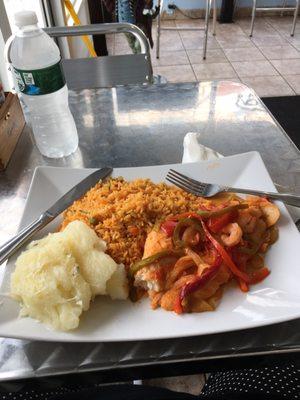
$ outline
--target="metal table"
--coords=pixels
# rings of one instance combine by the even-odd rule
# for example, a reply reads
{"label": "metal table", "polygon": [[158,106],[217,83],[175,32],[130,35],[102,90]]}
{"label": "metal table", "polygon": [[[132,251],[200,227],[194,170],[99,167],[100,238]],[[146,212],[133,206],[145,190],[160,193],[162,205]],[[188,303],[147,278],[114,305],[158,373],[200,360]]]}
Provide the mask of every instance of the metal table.
{"label": "metal table", "polygon": [[[187,84],[175,84],[125,87],[112,89],[86,90],[70,93],[70,103],[79,132],[80,146],[75,154],[65,159],[55,160],[43,158],[33,146],[29,127],[24,131],[11,161],[6,171],[0,175],[0,219],[1,243],[15,233],[24,205],[34,168],[39,165],[46,165],[74,167],[99,167],[106,164],[116,167],[150,165],[180,162],[182,155],[182,139],[188,131],[201,132],[201,142],[226,155],[255,150],[260,152],[274,181],[292,190],[300,192],[300,159],[298,150],[252,91],[241,84],[225,81]],[[276,358],[277,362],[300,357],[300,319],[289,322],[251,330],[189,338],[145,342],[82,344],[45,343],[0,338],[0,381],[93,371],[98,371],[98,381],[117,381],[148,376],[176,375],[225,368],[239,368],[244,365],[267,363]]]}

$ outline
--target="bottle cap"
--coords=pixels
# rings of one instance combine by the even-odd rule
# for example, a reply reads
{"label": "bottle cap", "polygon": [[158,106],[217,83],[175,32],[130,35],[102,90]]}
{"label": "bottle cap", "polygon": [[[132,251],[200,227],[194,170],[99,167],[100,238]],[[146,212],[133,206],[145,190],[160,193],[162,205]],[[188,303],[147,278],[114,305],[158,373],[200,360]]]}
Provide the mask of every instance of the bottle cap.
{"label": "bottle cap", "polygon": [[36,13],[33,11],[27,10],[29,11],[21,11],[14,14],[14,17],[15,25],[20,28],[21,27],[30,25],[34,25],[38,23],[38,21]]}

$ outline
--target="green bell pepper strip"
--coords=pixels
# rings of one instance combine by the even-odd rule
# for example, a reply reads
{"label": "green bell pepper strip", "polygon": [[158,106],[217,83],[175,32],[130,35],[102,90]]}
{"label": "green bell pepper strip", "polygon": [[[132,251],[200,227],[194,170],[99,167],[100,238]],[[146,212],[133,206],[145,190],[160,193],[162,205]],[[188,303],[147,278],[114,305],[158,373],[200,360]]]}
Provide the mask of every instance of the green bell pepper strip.
{"label": "green bell pepper strip", "polygon": [[172,216],[172,217],[166,219],[169,220],[179,220],[185,218],[194,218],[200,220],[205,220],[207,219],[221,216],[231,211],[240,209],[244,209],[248,208],[248,205],[243,203],[238,203],[240,204],[233,205],[217,210],[213,211],[201,210],[194,212],[188,212]]}
{"label": "green bell pepper strip", "polygon": [[167,256],[179,256],[183,255],[183,251],[181,250],[164,250],[146,258],[141,260],[130,266],[129,272],[131,276],[134,276],[139,270],[148,265],[153,263],[158,260]]}
{"label": "green bell pepper strip", "polygon": [[247,204],[239,203],[240,204],[233,205],[214,211],[209,211],[203,210],[197,211],[197,214],[199,214],[203,220],[204,219],[219,217],[229,212],[240,209],[244,209],[248,208],[248,205]]}

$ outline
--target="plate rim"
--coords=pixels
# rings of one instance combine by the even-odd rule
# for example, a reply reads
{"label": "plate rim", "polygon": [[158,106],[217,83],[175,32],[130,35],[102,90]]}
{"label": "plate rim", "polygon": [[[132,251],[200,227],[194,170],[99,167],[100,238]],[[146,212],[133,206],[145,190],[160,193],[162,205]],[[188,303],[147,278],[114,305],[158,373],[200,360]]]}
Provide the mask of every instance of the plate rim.
{"label": "plate rim", "polygon": [[[59,331],[54,331],[53,339],[50,335],[41,336],[39,335],[33,335],[11,334],[5,337],[34,340],[38,340],[48,342],[71,342],[75,343],[100,342],[125,342],[147,340],[160,340],[180,338],[215,334],[248,329],[253,329],[261,327],[280,323],[296,319],[300,317],[300,312],[295,311],[285,318],[282,316],[274,317],[270,320],[254,321],[248,321],[247,327],[221,327],[210,333],[205,332],[203,333],[184,333],[179,336],[176,332],[173,336],[171,331],[168,335],[164,334],[162,336],[152,337],[146,335],[142,337],[123,338],[123,339],[118,338],[114,339],[89,337],[88,335],[86,339],[78,338],[72,334],[73,332],[76,336],[76,331],[63,332],[64,336],[58,338],[61,332]],[[19,226],[19,230],[22,224],[32,193],[37,176],[45,170],[65,170],[92,171],[98,168],[77,168],[67,167],[45,166],[37,166],[34,170],[28,191],[27,196]],[[268,175],[270,180],[276,191],[277,191],[267,168],[259,152],[257,151],[249,151],[251,152],[241,153],[223,158],[233,158],[249,156],[257,157],[264,167],[265,171]],[[180,163],[174,164],[166,164],[150,166],[130,167],[119,167],[114,169],[124,169],[151,168],[155,167],[158,168],[170,165],[184,165]],[[203,164],[218,161],[218,159],[214,160],[211,160],[187,163],[183,164]],[[1,322],[0,324],[0,333],[1,331]]]}

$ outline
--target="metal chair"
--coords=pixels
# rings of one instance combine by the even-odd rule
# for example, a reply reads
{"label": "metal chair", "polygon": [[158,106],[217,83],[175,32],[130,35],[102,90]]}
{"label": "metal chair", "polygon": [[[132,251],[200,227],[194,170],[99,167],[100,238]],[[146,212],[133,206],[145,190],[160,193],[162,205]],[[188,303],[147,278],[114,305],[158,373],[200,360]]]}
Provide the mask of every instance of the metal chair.
{"label": "metal chair", "polygon": [[[130,33],[134,35],[139,42],[141,49],[141,53],[124,55],[89,58],[67,59],[62,59],[62,64],[66,79],[69,89],[81,89],[109,87],[132,84],[152,84],[154,80],[148,41],[141,29],[134,25],[129,23],[106,23],[81,26],[44,28],[44,31],[52,37],[91,35],[118,33]],[[11,64],[9,53],[13,35],[7,41],[5,48],[5,59]],[[160,77],[156,77],[158,82],[161,81]]]}
{"label": "metal chair", "polygon": [[135,36],[140,44],[141,50],[141,54],[131,54],[90,58],[66,59],[62,60],[62,64],[68,87],[71,89],[77,89],[109,87],[132,84],[151,84],[153,81],[153,73],[148,41],[141,29],[134,25],[129,23],[106,23],[102,24],[97,24],[81,26],[65,27],[57,27],[45,28],[44,31],[52,37],[91,35],[119,33],[129,33]]}
{"label": "metal chair", "polygon": [[299,0],[296,0],[296,4],[295,7],[286,7],[286,0],[284,0],[283,5],[282,7],[257,7],[257,0],[253,0],[252,13],[250,32],[249,36],[252,37],[253,35],[254,24],[256,13],[256,11],[272,11],[272,12],[276,11],[281,12],[281,16],[284,11],[289,11],[294,10],[294,13],[292,27],[290,35],[294,36],[297,19],[299,8]]}
{"label": "metal chair", "polygon": [[183,30],[186,31],[204,31],[205,33],[204,39],[203,54],[203,59],[206,59],[207,47],[208,34],[209,18],[211,9],[213,9],[213,35],[217,34],[216,33],[217,10],[216,5],[216,0],[206,0],[205,23],[204,28],[187,28],[165,27],[161,27],[161,13],[163,9],[163,0],[158,0],[159,12],[157,18],[157,25],[156,56],[158,60],[160,56],[160,39],[161,31]]}

